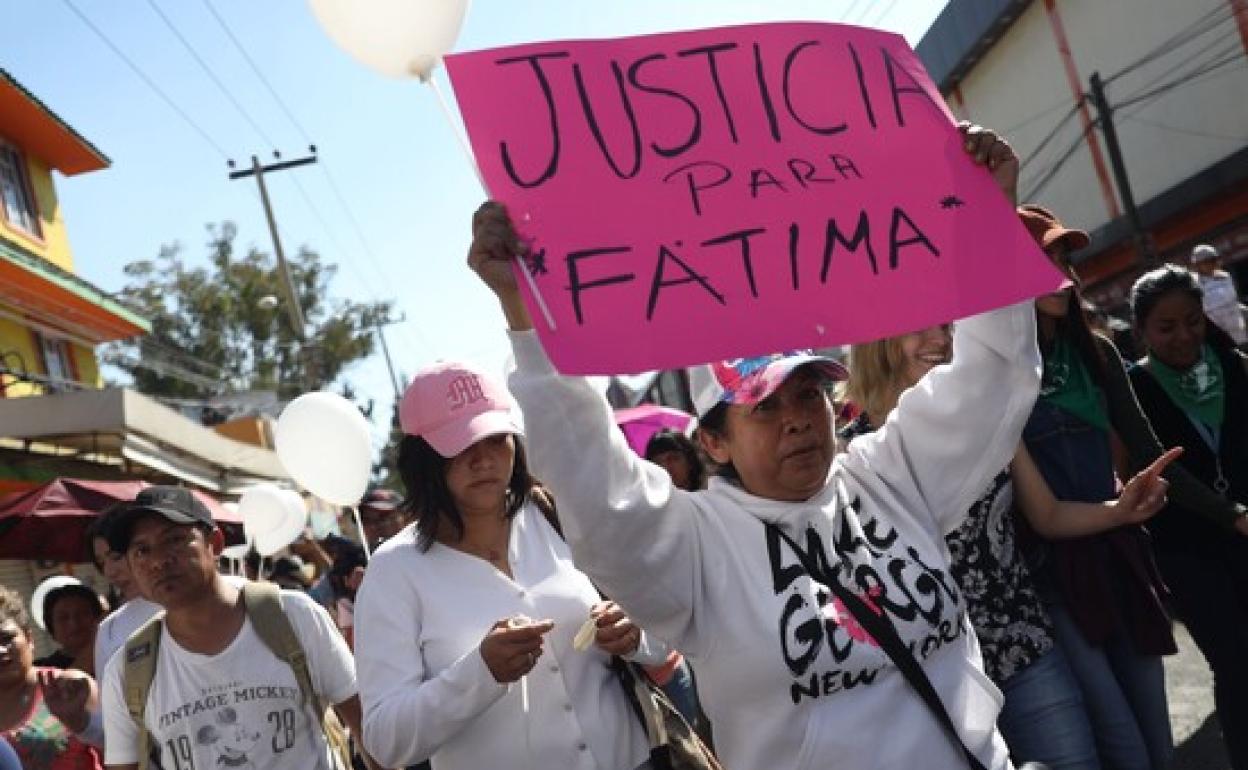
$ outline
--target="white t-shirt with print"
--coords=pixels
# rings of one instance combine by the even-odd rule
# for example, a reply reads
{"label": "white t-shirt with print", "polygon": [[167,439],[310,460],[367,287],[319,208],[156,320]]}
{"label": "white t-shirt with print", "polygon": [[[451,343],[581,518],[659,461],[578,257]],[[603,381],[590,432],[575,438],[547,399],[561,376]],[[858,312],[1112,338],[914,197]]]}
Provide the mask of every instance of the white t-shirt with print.
{"label": "white t-shirt with print", "polygon": [[[270,651],[247,619],[238,634],[225,650],[213,656],[188,652],[164,629],[161,637],[156,674],[149,692],[144,718],[154,744],[160,747],[163,770],[311,770],[332,768],[319,720],[310,704],[301,707],[301,694],[293,670]],[[313,686],[327,704],[338,704],[356,694],[355,670],[350,651],[325,610],[301,593],[281,591],[281,603],[306,654]],[[125,764],[138,762],[139,732],[126,707],[124,695],[124,653],[111,658],[101,681],[106,741],[106,765]]]}

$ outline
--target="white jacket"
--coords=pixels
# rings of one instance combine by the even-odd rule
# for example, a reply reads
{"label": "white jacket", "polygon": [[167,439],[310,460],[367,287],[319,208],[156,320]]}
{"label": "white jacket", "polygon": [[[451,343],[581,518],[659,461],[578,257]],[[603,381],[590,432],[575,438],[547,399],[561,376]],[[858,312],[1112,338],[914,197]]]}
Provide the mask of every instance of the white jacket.
{"label": "white jacket", "polygon": [[[512,522],[508,551],[510,578],[484,560],[435,542],[427,552],[417,548],[417,527],[411,525],[378,549],[369,565],[355,607],[356,661],[364,718],[364,743],[371,755],[386,767],[401,767],[432,757],[436,770],[484,770],[491,767],[518,770],[633,770],[649,755],[645,735],[608,663],[608,656],[595,647],[582,652],[573,649],[572,639],[600,597],[591,582],[573,566],[567,546],[532,503],[525,503]],[[524,686],[498,684],[479,653],[479,643],[496,621],[519,614],[556,621],[537,664],[525,677]],[[645,633],[639,649],[630,659],[649,665],[663,662],[668,649]]]}
{"label": "white jacket", "polygon": [[762,522],[772,522],[809,549],[822,549],[830,563],[852,568],[852,588],[870,602],[887,607],[903,639],[911,644],[967,743],[988,768],[1008,768],[1007,749],[994,727],[1002,696],[982,671],[980,652],[948,564],[944,535],[953,530],[1017,444],[1038,390],[1040,367],[1032,302],[1028,302],[959,322],[952,365],[938,368],[904,396],[883,429],[857,440],[833,463],[825,489],[807,502],[789,503],[757,498],[719,479],[705,492],[689,493],[674,488],[665,472],[633,455],[613,421],[609,405],[585,379],[558,376],[532,332],[511,335],[518,367],[509,382],[524,411],[528,451],[534,473],[553,489],[576,564],[642,626],[687,654],[698,676],[699,695],[714,727],[717,747],[728,770],[803,770],[815,768],[965,770],[965,758],[886,656],[860,630],[826,588],[811,581],[783,540],[769,537]]}

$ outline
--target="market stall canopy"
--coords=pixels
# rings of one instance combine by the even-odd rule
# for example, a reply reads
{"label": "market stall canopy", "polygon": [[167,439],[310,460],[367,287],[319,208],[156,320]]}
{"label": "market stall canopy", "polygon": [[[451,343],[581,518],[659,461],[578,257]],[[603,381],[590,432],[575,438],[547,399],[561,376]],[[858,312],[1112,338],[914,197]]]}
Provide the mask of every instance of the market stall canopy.
{"label": "market stall canopy", "polygon": [[112,455],[217,494],[232,495],[253,484],[289,479],[274,451],[226,438],[150,398],[134,391],[115,388],[0,400],[0,439],[14,439],[50,445],[88,455]]}
{"label": "market stall canopy", "polygon": [[[88,524],[103,511],[115,504],[133,499],[138,492],[149,485],[142,481],[94,481],[59,478],[29,491],[16,493],[0,499],[0,559],[26,559],[71,562],[83,562],[89,560],[84,535]],[[242,542],[242,517],[236,512],[232,512],[211,496],[197,490],[191,490],[206,505],[230,542]]]}

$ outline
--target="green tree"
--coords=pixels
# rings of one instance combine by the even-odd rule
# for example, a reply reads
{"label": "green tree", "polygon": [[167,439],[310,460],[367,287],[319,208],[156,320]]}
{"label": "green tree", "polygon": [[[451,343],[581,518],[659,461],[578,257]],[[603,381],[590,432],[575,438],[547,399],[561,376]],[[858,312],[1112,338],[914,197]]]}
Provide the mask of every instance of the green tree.
{"label": "green tree", "polygon": [[204,267],[188,267],[180,244],[165,245],[155,259],[132,262],[123,268],[129,280],[119,297],[152,321],[152,334],[122,346],[110,359],[131,374],[136,389],[150,395],[193,398],[233,391],[270,390],[283,399],[333,384],[351,363],[370,356],[375,348],[374,327],[389,320],[390,302],[363,303],[330,298],[328,288],[337,269],[305,246],[287,261],[306,324],[306,338],[301,340],[284,305],[288,296],[271,254],[253,248],[240,255],[236,247],[237,227],[231,222],[208,226],[208,261]]}

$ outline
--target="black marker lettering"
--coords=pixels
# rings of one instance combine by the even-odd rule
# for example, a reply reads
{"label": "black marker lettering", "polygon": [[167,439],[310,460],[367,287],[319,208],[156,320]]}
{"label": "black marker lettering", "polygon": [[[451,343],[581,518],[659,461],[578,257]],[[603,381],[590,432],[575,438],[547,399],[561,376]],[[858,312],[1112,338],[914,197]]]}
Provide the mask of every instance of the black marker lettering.
{"label": "black marker lettering", "polygon": [[851,252],[856,252],[860,245],[865,244],[866,251],[873,274],[878,276],[878,269],[877,262],[870,239],[870,226],[866,211],[860,212],[855,230],[851,239],[847,241],[840,231],[835,219],[829,219],[826,226],[826,230],[822,266],[820,276],[821,283],[826,284],[832,256],[836,244],[840,244]]}
{"label": "black marker lettering", "polygon": [[817,46],[818,42],[813,40],[804,42],[795,47],[788,55],[785,60],[783,72],[782,91],[787,112],[802,127],[816,134],[825,135],[833,135],[845,131],[848,126],[845,122],[829,126],[819,126],[809,123],[799,116],[792,102],[791,83],[793,66],[797,59],[799,54],[808,47]]}
{"label": "black marker lettering", "polygon": [[[664,245],[661,245],[649,296],[646,317],[647,321],[652,319],[656,308],[660,290],[667,287],[696,282],[705,290],[721,305],[727,305],[724,296],[719,292],[707,281],[705,276],[698,273]],[[669,259],[677,264],[685,273],[684,277],[664,281],[665,268]]]}
{"label": "black marker lettering", "polygon": [[759,187],[771,186],[776,188],[781,192],[787,191],[783,184],[765,168],[758,168],[751,171],[751,176],[749,185],[750,189],[751,198],[758,199]]}
{"label": "black marker lettering", "polygon": [[764,64],[759,43],[754,43],[752,47],[755,65],[755,74],[767,120],[770,133],[774,141],[781,142],[781,134],[775,108],[767,85]]}
{"label": "black marker lettering", "polygon": [[518,186],[524,188],[537,187],[554,176],[557,171],[561,152],[561,141],[557,110],[552,88],[541,64],[541,59],[554,59],[567,58],[571,55],[567,52],[551,52],[519,57],[500,59],[495,63],[499,65],[528,62],[536,76],[538,85],[542,93],[549,113],[552,148],[551,155],[545,170],[535,179],[527,181],[519,178],[506,141],[500,142],[500,151],[504,168],[510,179]]}
{"label": "black marker lettering", "polygon": [[700,140],[702,129],[701,113],[694,101],[677,91],[650,84],[642,83],[639,77],[641,68],[648,63],[667,59],[666,54],[652,54],[636,61],[628,68],[628,80],[638,90],[648,93],[672,98],[678,100],[687,106],[692,114],[692,125],[687,139],[682,143],[670,148],[660,147],[657,142],[651,142],[650,147],[657,154],[666,158],[676,157],[693,147]]}
{"label": "black marker lettering", "polygon": [[750,238],[756,235],[760,235],[766,232],[765,228],[755,228],[734,232],[705,241],[701,245],[705,247],[720,245],[734,241],[739,241],[743,266],[751,294],[755,298],[759,297],[756,285],[752,262]]}
{"label": "black marker lettering", "polygon": [[[663,182],[669,182],[680,173],[685,175],[693,209],[696,215],[702,215],[700,192],[706,190],[726,184],[732,177],[732,172],[727,166],[713,161],[696,161],[678,167],[663,177]],[[716,178],[695,179],[695,171],[700,169],[708,169],[718,171]]]}
{"label": "black marker lettering", "polygon": [[846,43],[855,67],[855,71],[861,99],[866,113],[869,124],[873,129],[877,128],[877,124],[863,67],[858,54],[852,43]]}
{"label": "black marker lettering", "polygon": [[614,160],[586,89],[580,65],[573,64],[573,74],[578,94],[587,123],[596,142],[604,158],[616,176],[622,179],[631,179],[640,171],[642,160],[642,141],[639,126],[625,84],[624,75],[617,61],[612,61],[611,66],[627,121],[631,130],[633,159],[631,168],[625,172]]}
{"label": "black marker lettering", "polygon": [[[889,268],[895,270],[898,266],[898,255],[901,248],[917,244],[925,246],[934,257],[940,257],[940,252],[927,236],[922,232],[906,212],[899,207],[893,208],[890,230],[889,257]],[[900,228],[902,221],[908,226],[913,236],[904,240],[898,240]]]}
{"label": "black marker lettering", "polygon": [[[895,117],[898,127],[904,127],[905,123],[900,104],[900,94],[916,94],[923,97],[930,105],[934,106],[929,95],[918,83],[909,71],[900,63],[896,61],[886,48],[881,51],[888,77]],[[904,76],[906,81],[909,85],[899,86],[897,76],[899,72]]]}
{"label": "black marker lettering", "polygon": [[723,112],[728,130],[733,143],[738,143],[738,136],[730,107],[723,88],[715,56],[719,53],[734,50],[738,47],[736,43],[723,43],[714,45],[684,50],[676,54],[681,57],[686,57],[705,54],[707,60],[710,74],[720,104]]}
{"label": "black marker lettering", "polygon": [[573,306],[578,325],[583,325],[584,321],[581,300],[581,293],[587,289],[634,281],[636,277],[634,273],[619,274],[586,282],[581,282],[579,268],[579,261],[587,258],[606,255],[629,253],[633,249],[628,246],[616,246],[578,251],[569,253],[566,258],[569,281],[569,285],[565,288],[571,292]]}

